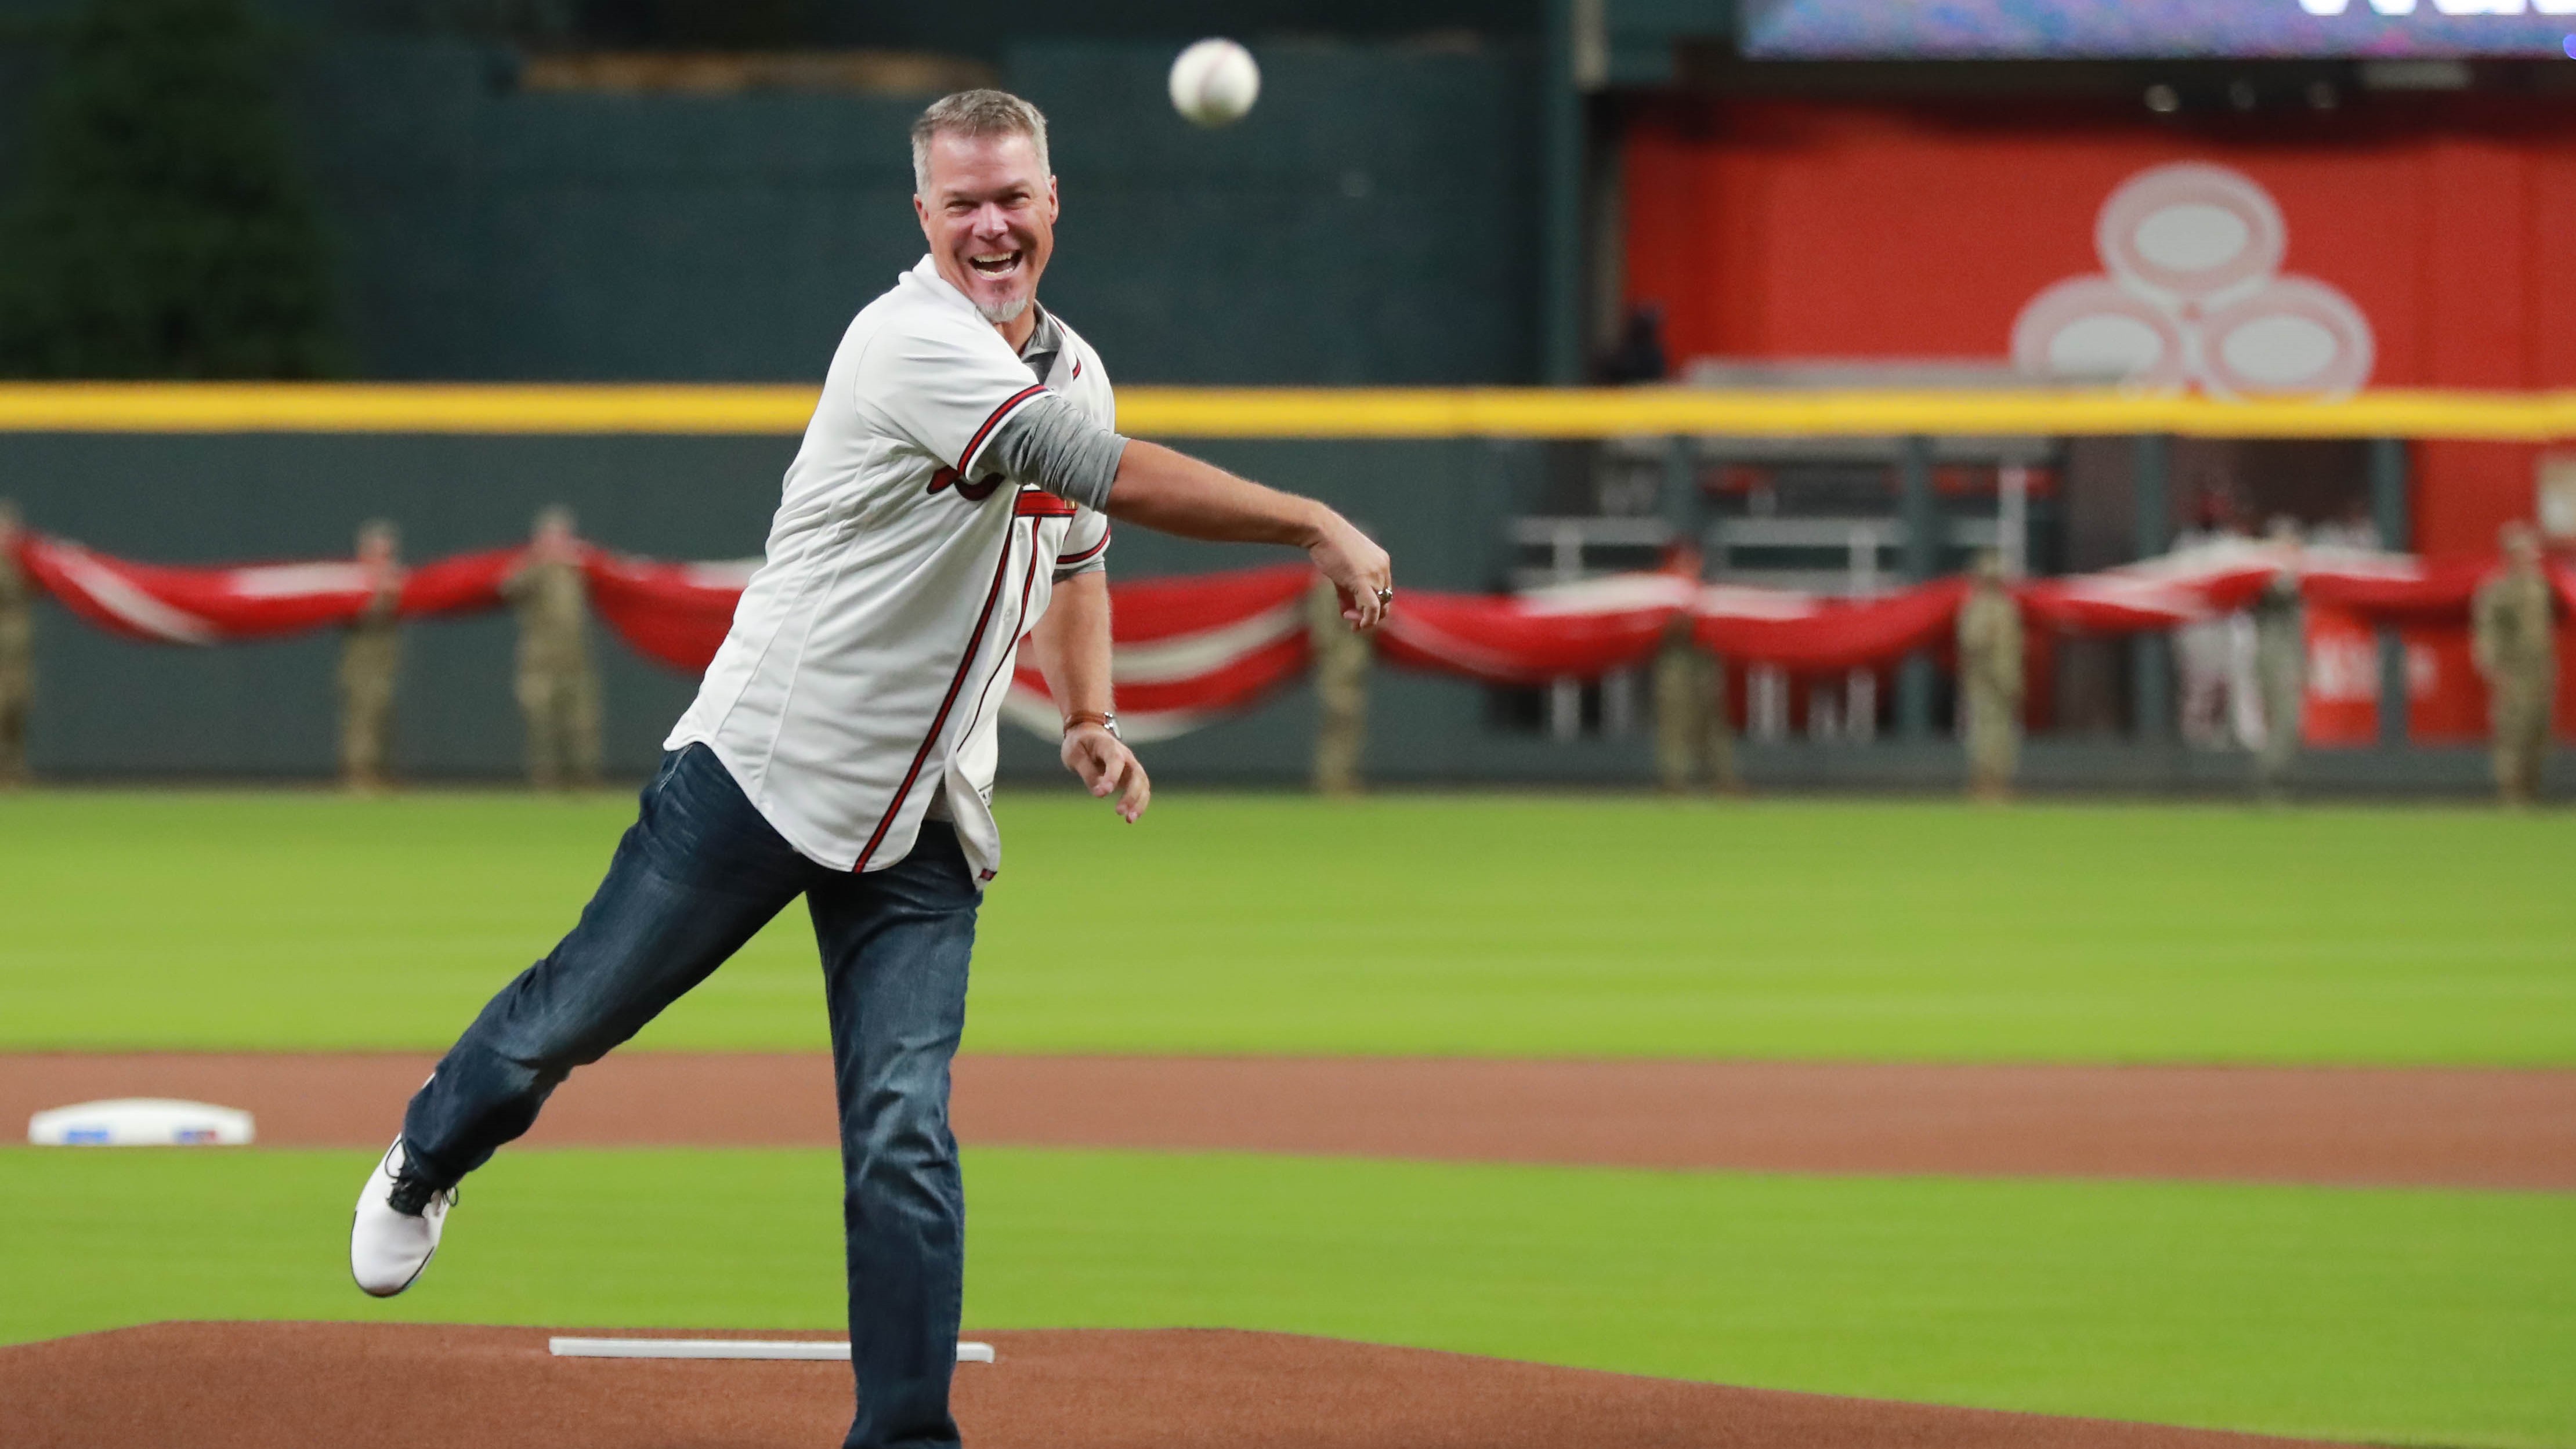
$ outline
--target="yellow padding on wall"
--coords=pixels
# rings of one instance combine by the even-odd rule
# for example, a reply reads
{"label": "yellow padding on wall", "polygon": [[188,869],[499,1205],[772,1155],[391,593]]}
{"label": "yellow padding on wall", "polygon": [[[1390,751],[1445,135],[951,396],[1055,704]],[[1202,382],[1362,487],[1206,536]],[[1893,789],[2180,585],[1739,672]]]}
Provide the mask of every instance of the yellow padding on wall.
{"label": "yellow padding on wall", "polygon": [[[2205,398],[2038,391],[1870,392],[1739,392],[1681,388],[1579,389],[1230,389],[1139,386],[1120,391],[1119,427],[1133,435],[1169,438],[1380,439],[1466,437],[1564,438],[1686,434],[1746,436],[1923,435],[2119,435],[2157,433],[2218,437],[2391,437],[2532,442],[2576,438],[2576,392],[2512,393],[2388,389],[2340,402],[2223,402]],[[800,434],[817,396],[805,386],[636,385],[116,384],[0,384],[0,431],[198,433],[737,434]]]}
{"label": "yellow padding on wall", "polygon": [[186,433],[396,433],[563,434],[571,433],[800,434],[814,407],[817,392],[809,387],[286,384],[69,384],[0,384],[0,431]]}
{"label": "yellow padding on wall", "polygon": [[2222,402],[2205,398],[2057,392],[1734,392],[1686,388],[1385,390],[1136,389],[1120,393],[1120,426],[1139,435],[1186,437],[1595,437],[1666,434],[1754,436],[1885,435],[2119,435],[2159,433],[2223,437],[2394,437],[2529,441],[2576,437],[2576,392],[2525,394],[2387,390],[2340,402]]}

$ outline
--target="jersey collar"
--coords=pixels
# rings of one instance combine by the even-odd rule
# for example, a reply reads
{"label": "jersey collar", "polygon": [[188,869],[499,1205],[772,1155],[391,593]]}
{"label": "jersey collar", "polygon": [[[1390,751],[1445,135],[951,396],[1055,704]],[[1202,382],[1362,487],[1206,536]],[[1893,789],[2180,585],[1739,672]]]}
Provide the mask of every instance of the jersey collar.
{"label": "jersey collar", "polygon": [[972,301],[939,272],[932,255],[926,253],[906,275],[904,280],[920,284],[928,289],[932,295],[947,305],[962,309],[975,316],[979,322],[983,320],[981,313],[977,312]]}
{"label": "jersey collar", "polygon": [[[1059,321],[1033,297],[1030,304],[1038,313],[1038,323],[1027,344],[1016,354],[1042,382],[1048,379],[1056,367],[1065,361],[1066,335]],[[979,325],[991,327],[971,300],[938,271],[933,256],[927,253],[904,276],[903,281],[924,286],[937,300],[967,312]]]}
{"label": "jersey collar", "polygon": [[1065,331],[1051,313],[1033,300],[1032,305],[1038,312],[1037,322],[1026,345],[1019,352],[1019,357],[1042,382],[1049,379],[1061,361],[1065,348]]}

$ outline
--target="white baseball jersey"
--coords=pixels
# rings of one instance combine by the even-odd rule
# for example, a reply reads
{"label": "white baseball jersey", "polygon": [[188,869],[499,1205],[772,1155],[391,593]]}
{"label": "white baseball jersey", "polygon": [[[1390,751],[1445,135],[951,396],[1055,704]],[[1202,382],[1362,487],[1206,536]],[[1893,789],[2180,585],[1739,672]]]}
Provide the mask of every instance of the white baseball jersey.
{"label": "white baseball jersey", "polygon": [[1104,428],[1114,425],[1113,391],[1095,352],[1070,331],[1041,379],[926,257],[854,318],[830,363],[820,401],[788,472],[764,553],[697,695],[664,746],[708,745],[771,825],[801,853],[831,868],[870,872],[904,859],[935,799],[953,825],[979,883],[998,871],[1001,845],[989,803],[996,760],[998,712],[1019,642],[1044,612],[1058,575],[1097,558],[1109,543],[1105,516],[995,474],[984,451],[1015,410],[1048,389],[1079,405]]}

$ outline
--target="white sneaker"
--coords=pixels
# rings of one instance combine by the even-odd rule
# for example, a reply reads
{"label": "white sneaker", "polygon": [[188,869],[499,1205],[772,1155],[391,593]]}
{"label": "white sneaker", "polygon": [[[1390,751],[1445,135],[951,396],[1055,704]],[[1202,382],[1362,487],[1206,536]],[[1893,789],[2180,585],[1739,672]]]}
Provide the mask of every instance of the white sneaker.
{"label": "white sneaker", "polygon": [[436,1251],[446,1214],[458,1198],[454,1189],[435,1190],[416,1177],[405,1177],[406,1152],[399,1136],[368,1178],[354,1212],[351,1242],[351,1271],[358,1286],[371,1296],[388,1297],[404,1291],[421,1274]]}

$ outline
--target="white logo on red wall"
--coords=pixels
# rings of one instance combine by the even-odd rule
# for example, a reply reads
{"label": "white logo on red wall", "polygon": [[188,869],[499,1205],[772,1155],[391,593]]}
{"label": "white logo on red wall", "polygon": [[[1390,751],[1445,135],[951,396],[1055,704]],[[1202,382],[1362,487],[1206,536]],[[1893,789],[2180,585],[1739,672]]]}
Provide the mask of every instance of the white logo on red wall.
{"label": "white logo on red wall", "polygon": [[2023,309],[2013,328],[2015,365],[2031,375],[2164,391],[2197,387],[2217,397],[2292,395],[2338,397],[2359,390],[2371,376],[2375,348],[2369,321],[2342,291],[2314,278],[2279,273],[2288,239],[2279,208],[2263,187],[2236,171],[2206,163],[2180,163],[2141,171],[2111,193],[2096,222],[2096,247],[2107,273],[2068,278],[2044,290]]}

